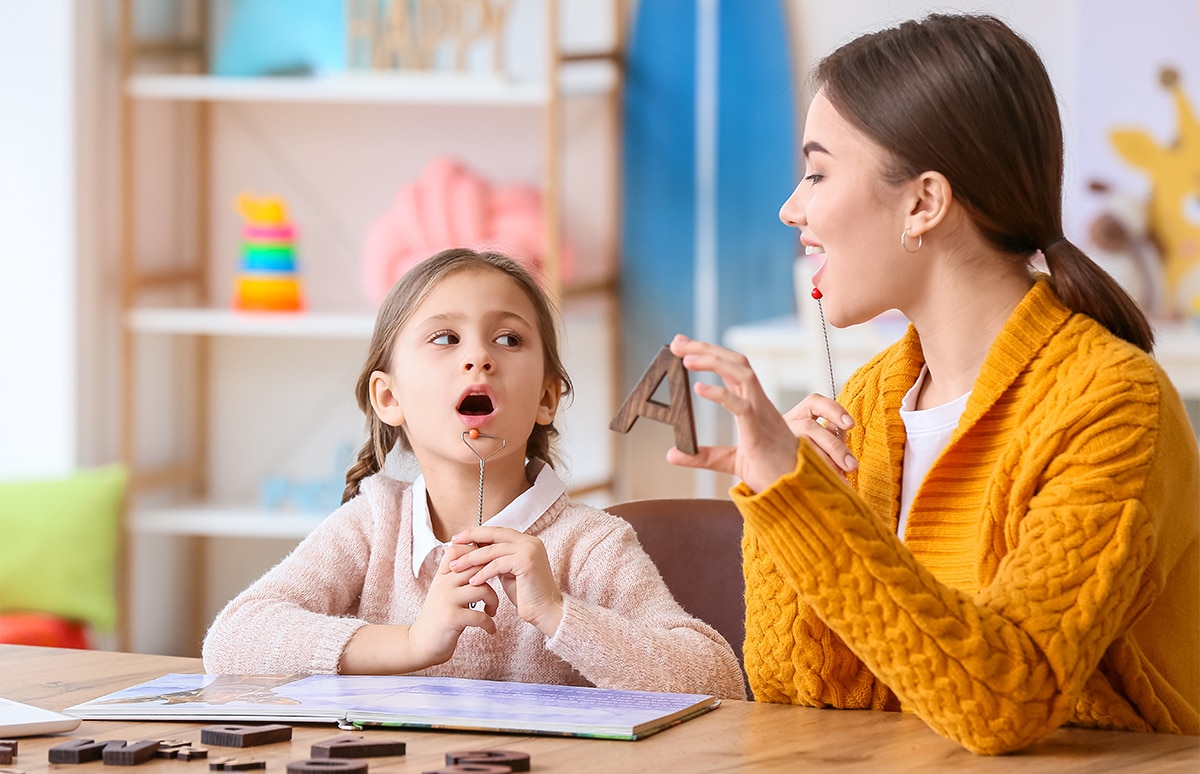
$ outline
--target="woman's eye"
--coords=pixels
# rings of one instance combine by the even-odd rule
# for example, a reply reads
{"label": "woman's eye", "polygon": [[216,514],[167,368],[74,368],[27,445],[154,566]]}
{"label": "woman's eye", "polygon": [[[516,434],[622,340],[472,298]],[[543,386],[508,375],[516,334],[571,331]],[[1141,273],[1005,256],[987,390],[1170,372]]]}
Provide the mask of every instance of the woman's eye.
{"label": "woman's eye", "polygon": [[813,173],[806,176],[802,179],[814,185],[821,181],[823,179],[824,175],[817,173]]}
{"label": "woman's eye", "polygon": [[499,336],[495,339],[497,343],[507,347],[513,347],[518,346],[521,342],[520,336],[514,333],[507,333]]}
{"label": "woman's eye", "polygon": [[459,340],[456,334],[449,332],[443,332],[434,335],[430,340],[430,343],[438,345],[449,345],[458,343]]}

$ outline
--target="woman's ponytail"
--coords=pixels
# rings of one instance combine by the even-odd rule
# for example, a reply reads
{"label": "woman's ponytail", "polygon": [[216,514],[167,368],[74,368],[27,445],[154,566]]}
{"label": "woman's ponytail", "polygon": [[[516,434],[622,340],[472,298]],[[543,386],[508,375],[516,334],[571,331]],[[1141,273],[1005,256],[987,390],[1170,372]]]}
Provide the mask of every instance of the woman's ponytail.
{"label": "woman's ponytail", "polygon": [[1117,282],[1067,239],[1060,237],[1043,248],[1055,292],[1061,302],[1071,310],[1091,317],[1115,335],[1133,344],[1148,353],[1152,352],[1154,341],[1153,330],[1139,306],[1120,286]]}

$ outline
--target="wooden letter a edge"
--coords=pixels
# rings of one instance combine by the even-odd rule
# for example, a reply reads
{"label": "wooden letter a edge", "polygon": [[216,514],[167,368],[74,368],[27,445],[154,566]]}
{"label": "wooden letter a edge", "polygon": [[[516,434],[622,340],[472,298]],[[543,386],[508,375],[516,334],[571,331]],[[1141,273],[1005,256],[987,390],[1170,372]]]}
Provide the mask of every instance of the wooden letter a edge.
{"label": "wooden letter a edge", "polygon": [[[680,359],[673,355],[665,345],[659,352],[621,406],[610,424],[610,429],[627,434],[639,416],[674,426],[675,447],[687,454],[694,455],[698,452],[694,419],[692,408],[689,376]],[[668,378],[670,405],[663,404],[652,397],[664,377]]]}

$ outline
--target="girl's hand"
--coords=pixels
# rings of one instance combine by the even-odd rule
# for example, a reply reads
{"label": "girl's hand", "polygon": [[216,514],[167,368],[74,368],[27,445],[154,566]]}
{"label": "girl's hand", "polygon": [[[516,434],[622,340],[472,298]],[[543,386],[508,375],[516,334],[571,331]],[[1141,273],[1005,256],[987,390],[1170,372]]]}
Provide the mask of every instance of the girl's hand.
{"label": "girl's hand", "polygon": [[[474,586],[469,583],[470,572],[452,569],[453,561],[472,550],[469,546],[452,545],[447,548],[418,617],[409,627],[409,650],[413,659],[422,664],[421,668],[446,662],[454,653],[459,637],[468,626],[476,626],[490,633],[495,633],[496,627],[493,617],[498,607],[498,596],[490,586]],[[467,605],[480,600],[484,601],[483,609],[472,609]]]}
{"label": "girl's hand", "polygon": [[[671,352],[682,359],[685,368],[694,372],[709,371],[721,378],[723,387],[697,381],[693,388],[697,395],[724,406],[734,417],[737,424],[739,441],[737,447],[701,447],[696,455],[688,455],[674,448],[668,451],[667,462],[683,466],[706,468],[735,475],[755,492],[760,492],[796,468],[797,432],[808,436],[806,420],[815,424],[815,419],[790,412],[791,420],[781,415],[767,397],[746,357],[718,346],[677,335],[670,344]],[[840,421],[844,411],[836,413]]]}
{"label": "girl's hand", "polygon": [[833,467],[843,474],[856,469],[858,464],[845,442],[847,433],[854,425],[854,421],[840,404],[828,397],[813,392],[783,416],[794,435],[809,438],[817,449],[823,453]]}
{"label": "girl's hand", "polygon": [[538,628],[547,637],[554,636],[562,617],[562,595],[554,576],[543,544],[540,539],[508,528],[483,526],[469,529],[453,537],[451,543],[468,546],[468,550],[449,564],[451,568],[469,576],[469,584],[488,588],[487,581],[492,578],[499,578],[506,594],[522,619]]}

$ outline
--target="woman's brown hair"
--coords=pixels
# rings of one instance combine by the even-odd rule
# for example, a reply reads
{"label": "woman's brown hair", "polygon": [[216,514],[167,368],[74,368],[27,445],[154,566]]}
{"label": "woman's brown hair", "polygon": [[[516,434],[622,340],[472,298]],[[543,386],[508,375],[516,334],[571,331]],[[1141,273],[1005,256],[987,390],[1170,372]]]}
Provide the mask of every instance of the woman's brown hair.
{"label": "woman's brown hair", "polygon": [[985,15],[935,15],[856,38],[821,61],[814,72],[815,84],[843,117],[889,152],[892,166],[884,172],[896,184],[930,170],[942,173],[977,228],[996,247],[1020,260],[1040,249],[1045,256],[1056,294],[1069,309],[1092,317],[1118,336],[1149,352],[1153,346],[1153,331],[1139,307],[1115,281],[1062,234],[1063,142],[1061,124],[1054,91],[1042,62],[1033,47],[997,18]]}
{"label": "woman's brown hair", "polygon": [[[376,414],[370,400],[370,383],[372,372],[390,370],[392,353],[397,335],[432,288],[449,276],[464,270],[484,268],[499,271],[510,277],[525,293],[533,304],[542,345],[546,373],[558,382],[560,397],[569,398],[573,388],[559,352],[557,316],[553,302],[534,277],[514,259],[495,252],[477,252],[461,247],[440,252],[409,270],[389,291],[378,311],[367,358],[356,383],[355,396],[359,407],[366,417],[368,437],[348,471],[342,501],[346,502],[358,494],[360,481],[382,470],[387,456],[397,444],[405,451],[412,450],[403,428],[384,424]],[[556,462],[553,441],[559,433],[551,422],[545,425],[535,424],[526,444],[526,457],[542,459],[552,465]]]}

